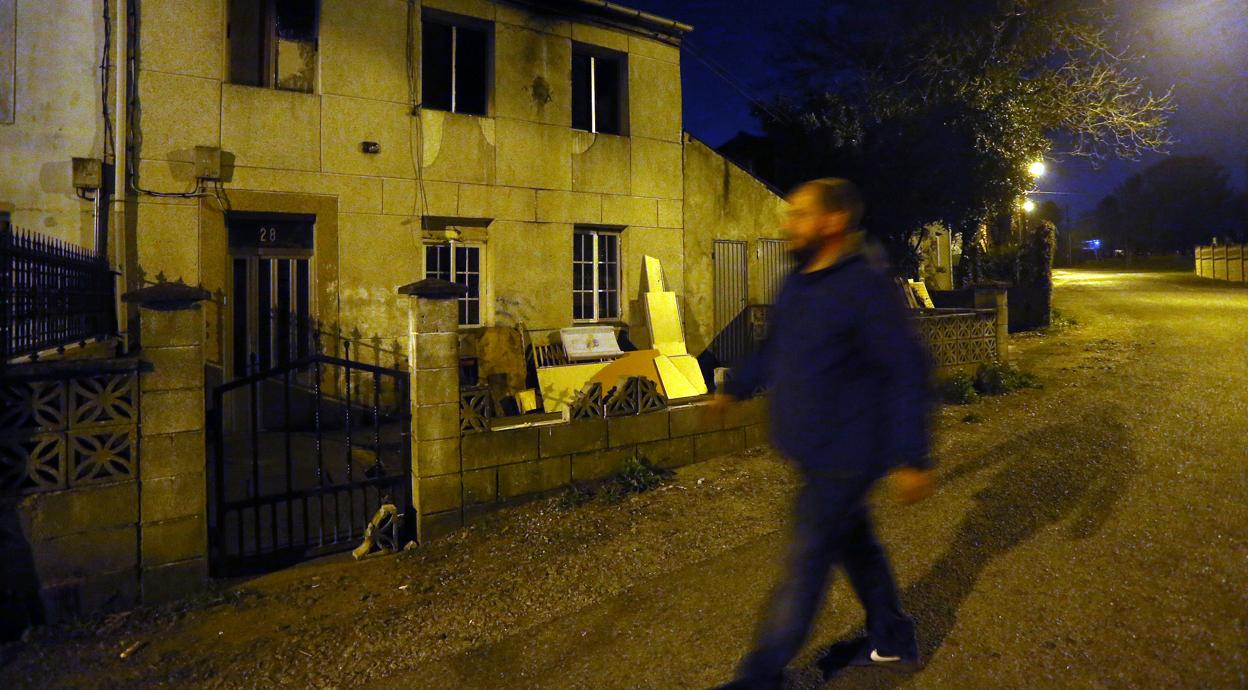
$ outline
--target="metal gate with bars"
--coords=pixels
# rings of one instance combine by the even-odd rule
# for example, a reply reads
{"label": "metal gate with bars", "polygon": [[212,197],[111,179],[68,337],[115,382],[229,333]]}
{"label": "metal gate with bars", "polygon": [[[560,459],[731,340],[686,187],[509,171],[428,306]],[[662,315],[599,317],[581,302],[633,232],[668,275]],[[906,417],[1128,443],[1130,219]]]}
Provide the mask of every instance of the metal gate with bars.
{"label": "metal gate with bars", "polygon": [[722,365],[735,366],[750,350],[751,334],[746,307],[748,299],[748,282],[747,243],[743,241],[715,240],[713,246],[714,328],[716,333],[709,347]]}
{"label": "metal gate with bars", "polygon": [[318,353],[263,370],[212,389],[212,503],[209,511],[213,575],[220,577],[279,568],[304,559],[354,547],[361,542],[369,521],[385,503],[393,504],[398,510],[382,529],[399,549],[409,536],[402,520],[411,504],[409,379],[407,372],[351,361],[349,349],[345,359]]}

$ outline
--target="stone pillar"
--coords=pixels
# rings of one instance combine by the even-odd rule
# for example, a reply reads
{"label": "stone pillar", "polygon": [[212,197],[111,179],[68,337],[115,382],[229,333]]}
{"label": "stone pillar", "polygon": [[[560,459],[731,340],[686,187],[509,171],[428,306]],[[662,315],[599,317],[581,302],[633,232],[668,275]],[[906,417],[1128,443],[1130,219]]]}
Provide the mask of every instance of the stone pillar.
{"label": "stone pillar", "polygon": [[205,586],[208,570],[206,457],[205,453],[204,314],[199,302],[209,298],[207,291],[177,283],[162,283],[125,294],[122,299],[139,307],[141,357],[148,365],[140,378],[140,480],[139,493],[140,587],[144,603],[155,603],[183,597]]}
{"label": "stone pillar", "polygon": [[995,310],[996,341],[999,361],[1007,362],[1009,358],[1008,351],[1009,338],[1008,333],[1008,312],[1007,291],[1006,287],[975,287],[974,297],[976,309],[991,309]]}
{"label": "stone pillar", "polygon": [[413,487],[412,493],[417,539],[422,542],[437,538],[459,528],[463,523],[459,393],[458,297],[467,291],[464,286],[436,279],[427,279],[398,288],[399,293],[411,297],[409,308],[409,360],[411,364],[410,400],[412,419],[411,448]]}

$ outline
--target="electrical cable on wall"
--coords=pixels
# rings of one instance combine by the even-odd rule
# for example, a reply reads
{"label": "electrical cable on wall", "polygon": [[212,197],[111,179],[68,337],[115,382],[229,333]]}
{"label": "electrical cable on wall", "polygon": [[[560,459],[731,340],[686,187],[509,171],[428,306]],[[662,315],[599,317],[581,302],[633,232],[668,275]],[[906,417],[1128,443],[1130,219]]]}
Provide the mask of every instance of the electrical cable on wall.
{"label": "electrical cable on wall", "polygon": [[142,187],[139,180],[139,159],[138,151],[141,141],[141,134],[136,138],[136,132],[141,132],[138,117],[140,103],[138,93],[139,9],[139,0],[131,0],[127,6],[127,123],[125,161],[126,165],[125,174],[127,187],[135,193],[164,198],[214,198],[223,211],[229,208],[228,198],[219,183],[211,191],[204,190],[202,182],[197,179],[193,190],[185,192],[171,192],[151,190]]}
{"label": "electrical cable on wall", "polygon": [[109,76],[112,69],[111,55],[112,39],[112,21],[110,9],[111,0],[103,0],[103,14],[104,36],[102,57],[100,65],[100,92],[104,130],[103,159],[105,163],[114,162],[115,152],[113,140],[113,129],[112,116],[108,102],[109,86]]}
{"label": "electrical cable on wall", "polygon": [[701,54],[686,36],[682,41],[681,45],[696,59],[709,69],[713,74],[721,79],[734,90],[777,122],[781,122],[785,119],[780,117],[765,104],[745,90],[727,71],[709,58]]}
{"label": "electrical cable on wall", "polygon": [[[411,215],[419,219],[423,215],[418,213],[417,200],[419,199],[421,208],[427,215],[429,208],[423,181],[423,152],[424,136],[422,106],[418,99],[417,66],[414,33],[415,28],[416,0],[408,0],[407,9],[406,63],[410,114],[417,119],[417,134],[416,141],[409,135],[409,155],[415,167],[416,193],[413,198]],[[417,251],[417,260],[423,262],[421,255],[422,246],[418,234],[423,227],[423,219],[410,236]]]}

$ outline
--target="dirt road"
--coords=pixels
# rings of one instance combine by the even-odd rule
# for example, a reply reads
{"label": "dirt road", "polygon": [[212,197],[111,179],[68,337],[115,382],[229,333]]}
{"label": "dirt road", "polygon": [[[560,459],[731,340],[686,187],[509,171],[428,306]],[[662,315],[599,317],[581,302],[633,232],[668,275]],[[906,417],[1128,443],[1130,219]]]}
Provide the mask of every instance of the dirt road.
{"label": "dirt road", "polygon": [[[856,635],[862,616],[842,578],[837,582],[790,682],[796,688],[916,687],[1248,687],[1248,288],[1178,274],[1071,271],[1058,273],[1055,306],[1077,325],[1014,339],[1013,354],[1045,387],[941,410],[936,430],[940,491],[918,507],[899,508],[880,495],[877,517],[908,606],[918,622],[926,667],[911,677],[870,669],[835,673],[836,642]],[[771,452],[761,451],[684,468],[665,489],[614,503],[565,504],[550,500],[503,514],[454,537],[405,554],[362,563],[324,561],[239,584],[186,606],[151,610],[71,628],[44,628],[8,650],[0,685],[19,687],[136,687],[699,688],[725,681],[747,644],[762,599],[776,577],[785,537],[783,521],[796,478]],[[131,659],[118,660],[118,652],[138,638],[149,643]]]}

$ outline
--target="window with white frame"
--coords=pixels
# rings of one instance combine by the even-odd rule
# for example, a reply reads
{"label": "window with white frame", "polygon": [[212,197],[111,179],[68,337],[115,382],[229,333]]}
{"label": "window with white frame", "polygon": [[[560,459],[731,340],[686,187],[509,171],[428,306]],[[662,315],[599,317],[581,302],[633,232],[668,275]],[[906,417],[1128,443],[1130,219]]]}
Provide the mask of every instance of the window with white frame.
{"label": "window with white frame", "polygon": [[491,58],[492,29],[488,22],[428,10],[423,14],[422,45],[422,92],[423,108],[483,116],[487,114]]}
{"label": "window with white frame", "polygon": [[449,242],[425,245],[425,278],[437,278],[467,286],[467,293],[458,299],[459,311],[458,323],[462,326],[482,326],[481,304],[482,250],[481,245]]}
{"label": "window with white frame", "polygon": [[624,54],[593,46],[574,44],[572,58],[572,128],[598,133],[625,134],[626,88],[626,58]]}
{"label": "window with white frame", "polygon": [[573,317],[575,321],[596,321],[620,318],[620,235],[618,231],[584,228],[578,228],[574,233],[573,262]]}

